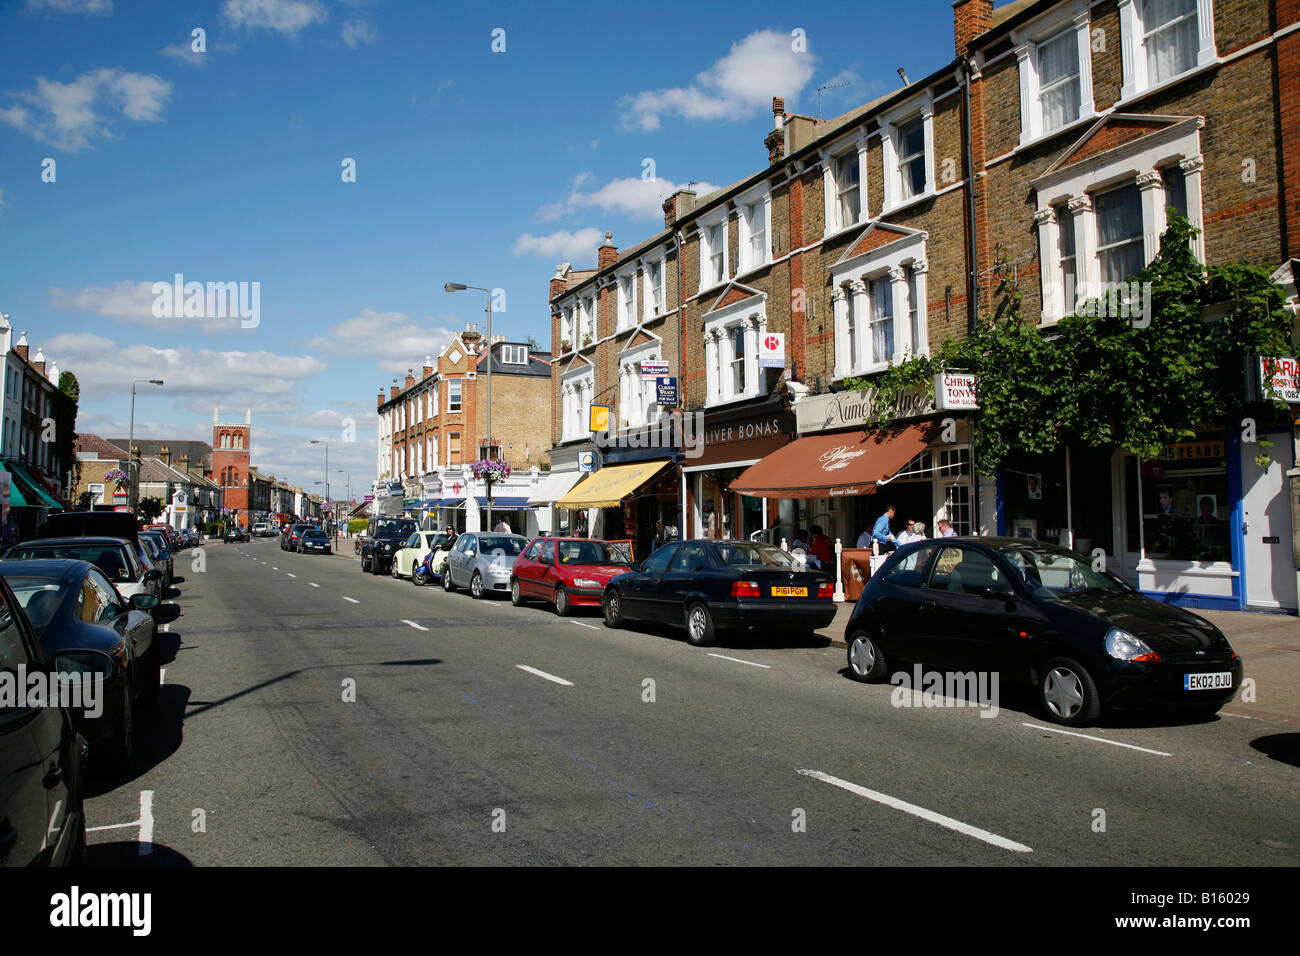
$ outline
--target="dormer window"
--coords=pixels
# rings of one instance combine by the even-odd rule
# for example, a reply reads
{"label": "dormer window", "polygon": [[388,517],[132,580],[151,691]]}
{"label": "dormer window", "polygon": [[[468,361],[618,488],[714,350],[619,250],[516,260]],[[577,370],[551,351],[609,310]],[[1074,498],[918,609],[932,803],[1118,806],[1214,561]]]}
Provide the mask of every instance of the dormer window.
{"label": "dormer window", "polygon": [[505,364],[525,365],[529,363],[527,346],[521,345],[503,345],[501,353],[501,361]]}

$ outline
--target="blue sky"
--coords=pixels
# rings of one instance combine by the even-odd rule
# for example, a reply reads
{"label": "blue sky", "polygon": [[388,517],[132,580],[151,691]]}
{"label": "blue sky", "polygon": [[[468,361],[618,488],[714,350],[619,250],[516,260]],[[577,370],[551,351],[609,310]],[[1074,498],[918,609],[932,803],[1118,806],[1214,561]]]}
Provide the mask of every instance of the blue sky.
{"label": "blue sky", "polygon": [[[589,267],[605,230],[625,249],[663,226],[659,203],[680,184],[723,185],[761,169],[772,95],[785,95],[788,110],[817,114],[817,86],[848,81],[822,97],[827,118],[898,87],[900,65],[916,80],[953,58],[950,0],[837,3],[490,4],[463,8],[410,0],[0,0],[0,313],[82,383],[79,431],[126,434],[131,378],[165,378],[137,399],[136,430],[144,436],[209,440],[213,406],[237,420],[252,408],[254,465],[307,486],[326,477],[317,438],[330,439],[331,491],[342,494],[340,469],[351,470],[354,493],[374,476],[375,393],[484,313],[481,294],[443,292],[446,280],[505,289],[506,312],[494,316],[494,331],[549,346],[546,285],[559,261]],[[255,328],[220,319],[154,317],[151,285],[179,273],[188,281],[260,283],[260,315]],[[356,182],[341,181],[344,159],[356,160]],[[202,29],[205,53],[192,52],[194,29]],[[653,160],[655,181],[642,181],[645,159]],[[355,422],[355,443],[342,440],[348,419]],[[41,181],[51,159],[56,181]]]}

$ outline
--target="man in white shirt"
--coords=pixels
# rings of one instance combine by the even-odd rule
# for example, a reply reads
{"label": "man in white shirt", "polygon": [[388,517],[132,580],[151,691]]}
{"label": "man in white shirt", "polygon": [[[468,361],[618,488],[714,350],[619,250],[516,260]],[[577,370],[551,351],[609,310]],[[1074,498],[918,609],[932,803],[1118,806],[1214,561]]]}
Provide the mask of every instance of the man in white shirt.
{"label": "man in white shirt", "polygon": [[899,536],[899,545],[903,544],[926,539],[925,526],[923,522],[913,522],[909,521],[908,528],[903,534]]}

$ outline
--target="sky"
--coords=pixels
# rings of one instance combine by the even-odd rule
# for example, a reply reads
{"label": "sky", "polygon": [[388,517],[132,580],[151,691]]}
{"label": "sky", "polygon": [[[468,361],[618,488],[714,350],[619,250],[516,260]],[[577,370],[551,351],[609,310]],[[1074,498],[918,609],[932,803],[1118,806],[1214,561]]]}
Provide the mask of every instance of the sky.
{"label": "sky", "polygon": [[[135,431],[139,437],[210,440],[214,407],[225,422],[252,413],[252,465],[308,489],[327,478],[321,440],[329,442],[330,493],[364,495],[375,475],[376,393],[438,351],[469,322],[484,323],[484,294],[444,292],[447,280],[500,290],[492,331],[549,348],[548,282],[560,262],[591,268],[606,230],[625,249],[662,229],[662,200],[686,183],[702,194],[763,169],[772,95],[783,95],[789,111],[817,115],[829,118],[899,87],[900,66],[915,80],[949,63],[953,55],[951,0],[894,2],[581,4],[557,2],[456,5],[411,0],[0,0],[0,314],[82,386],[77,430],[112,438],[128,434],[132,379],[163,378],[165,386],[137,385]],[[185,283],[243,283],[248,318],[182,314],[159,290],[179,274]]]}

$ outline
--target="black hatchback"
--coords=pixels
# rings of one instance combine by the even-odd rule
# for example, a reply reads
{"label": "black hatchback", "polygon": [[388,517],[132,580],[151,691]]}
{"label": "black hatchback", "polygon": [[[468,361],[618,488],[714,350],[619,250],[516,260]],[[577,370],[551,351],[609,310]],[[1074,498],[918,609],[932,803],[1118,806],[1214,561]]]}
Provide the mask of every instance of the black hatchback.
{"label": "black hatchback", "polygon": [[1103,709],[1181,709],[1208,717],[1232,699],[1242,681],[1243,663],[1223,633],[1208,621],[1184,609],[1147,598],[1090,559],[1059,547],[1024,538],[944,538],[908,544],[894,553],[867,582],[846,631],[850,675],[860,681],[883,681],[893,666],[903,661],[950,670],[998,673],[1003,681],[1034,687],[1046,718],[1060,724],[1083,725],[1095,721]]}
{"label": "black hatchback", "polygon": [[770,545],[745,541],[690,540],[667,543],[630,571],[612,578],[605,586],[602,602],[606,624],[617,628],[626,620],[658,621],[685,628],[691,645],[708,645],[726,631],[769,629],[804,635],[831,623],[835,616],[832,581],[826,573],[805,568],[788,553]]}

